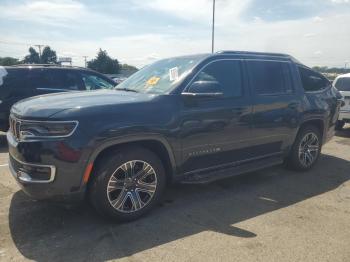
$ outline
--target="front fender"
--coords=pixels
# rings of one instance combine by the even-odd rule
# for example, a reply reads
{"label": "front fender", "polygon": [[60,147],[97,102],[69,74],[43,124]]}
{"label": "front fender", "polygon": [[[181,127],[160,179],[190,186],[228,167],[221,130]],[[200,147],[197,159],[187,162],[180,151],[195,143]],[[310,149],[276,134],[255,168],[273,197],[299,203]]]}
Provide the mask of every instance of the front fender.
{"label": "front fender", "polygon": [[174,174],[176,171],[176,164],[175,155],[172,148],[170,144],[165,137],[159,134],[138,134],[136,135],[127,135],[107,140],[94,147],[94,149],[90,156],[88,160],[88,164],[93,164],[97,158],[100,153],[106,149],[112,146],[120,145],[130,143],[134,143],[140,141],[155,141],[159,142],[164,146],[167,151],[170,161],[171,167]]}

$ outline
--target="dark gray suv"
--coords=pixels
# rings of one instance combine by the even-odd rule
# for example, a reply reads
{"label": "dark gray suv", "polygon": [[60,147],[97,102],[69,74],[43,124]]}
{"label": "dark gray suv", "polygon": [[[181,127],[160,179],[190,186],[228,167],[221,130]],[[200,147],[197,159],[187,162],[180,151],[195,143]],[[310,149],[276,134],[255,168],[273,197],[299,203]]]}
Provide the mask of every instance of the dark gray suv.
{"label": "dark gray suv", "polygon": [[342,102],[340,94],[325,77],[303,65],[288,55],[262,53],[232,52],[214,53],[164,59],[143,68],[112,90],[102,90],[91,92],[75,92],[64,94],[56,94],[24,100],[14,105],[11,111],[11,129],[7,134],[12,174],[27,194],[37,199],[79,199],[87,197],[99,213],[121,220],[132,220],[144,214],[157,204],[168,182],[175,181],[186,183],[207,182],[260,169],[285,162],[292,168],[305,171],[313,167],[319,157],[322,147],[333,135]]}

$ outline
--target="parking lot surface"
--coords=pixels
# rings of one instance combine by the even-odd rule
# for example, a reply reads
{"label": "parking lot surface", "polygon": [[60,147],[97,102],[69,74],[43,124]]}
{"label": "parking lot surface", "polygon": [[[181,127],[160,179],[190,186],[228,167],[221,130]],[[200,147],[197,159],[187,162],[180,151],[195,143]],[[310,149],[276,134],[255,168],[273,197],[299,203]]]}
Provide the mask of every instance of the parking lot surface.
{"label": "parking lot surface", "polygon": [[107,260],[136,261],[340,261],[350,262],[350,127],[338,133],[336,137],[324,147],[319,162],[311,172],[298,173],[279,166],[205,185],[176,185],[171,187],[166,194],[163,202],[147,216],[137,221],[124,224],[112,223],[100,217],[87,205],[71,208],[67,208],[50,203],[33,201],[21,192],[9,172],[7,164],[8,159],[5,136],[0,137],[0,261],[20,261],[24,260],[47,261],[103,261]]}

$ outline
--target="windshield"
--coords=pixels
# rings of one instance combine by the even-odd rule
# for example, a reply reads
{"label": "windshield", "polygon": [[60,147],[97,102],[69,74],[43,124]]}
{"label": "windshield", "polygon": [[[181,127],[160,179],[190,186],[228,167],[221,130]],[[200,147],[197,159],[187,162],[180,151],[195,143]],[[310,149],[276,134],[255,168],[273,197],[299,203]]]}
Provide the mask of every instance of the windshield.
{"label": "windshield", "polygon": [[150,65],[145,67],[134,74],[127,79],[116,87],[116,89],[127,89],[132,90],[143,93],[166,94],[173,90],[182,79],[191,72],[195,65],[203,59],[206,55],[197,55],[195,56],[190,56],[173,58],[165,59],[158,61]]}
{"label": "windshield", "polygon": [[343,78],[338,78],[338,79],[335,84],[335,87],[340,91],[350,91],[350,77],[341,77]]}

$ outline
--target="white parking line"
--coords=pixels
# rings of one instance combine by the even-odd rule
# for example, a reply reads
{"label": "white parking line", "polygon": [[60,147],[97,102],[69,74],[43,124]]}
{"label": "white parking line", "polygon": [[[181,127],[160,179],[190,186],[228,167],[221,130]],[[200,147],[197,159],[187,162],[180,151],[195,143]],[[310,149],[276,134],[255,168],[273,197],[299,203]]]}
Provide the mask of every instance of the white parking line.
{"label": "white parking line", "polygon": [[0,164],[0,167],[4,167],[9,165],[8,164]]}

